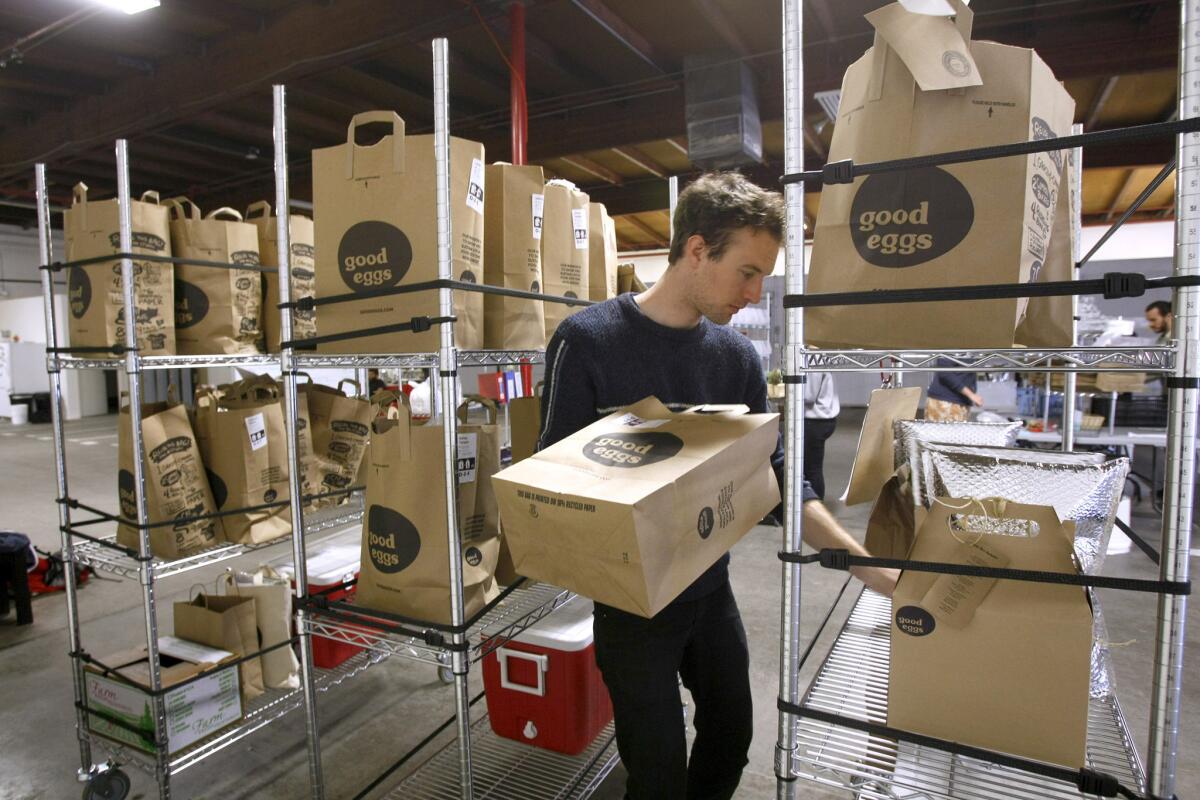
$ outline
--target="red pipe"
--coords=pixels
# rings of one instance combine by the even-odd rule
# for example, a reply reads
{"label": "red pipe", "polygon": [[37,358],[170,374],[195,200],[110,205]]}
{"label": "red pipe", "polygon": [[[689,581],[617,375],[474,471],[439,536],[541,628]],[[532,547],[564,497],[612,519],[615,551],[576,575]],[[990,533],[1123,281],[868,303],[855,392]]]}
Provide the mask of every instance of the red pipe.
{"label": "red pipe", "polygon": [[527,116],[525,42],[525,9],[523,3],[515,2],[510,5],[510,63],[511,69],[510,80],[512,149],[511,160],[514,165],[525,165],[527,160]]}

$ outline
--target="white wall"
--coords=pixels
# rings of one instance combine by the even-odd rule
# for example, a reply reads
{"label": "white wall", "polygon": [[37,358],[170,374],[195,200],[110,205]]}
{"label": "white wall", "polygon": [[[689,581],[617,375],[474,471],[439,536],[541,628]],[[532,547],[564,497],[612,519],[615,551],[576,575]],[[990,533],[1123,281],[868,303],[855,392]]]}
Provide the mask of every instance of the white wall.
{"label": "white wall", "polygon": [[[17,226],[0,225],[0,299],[40,295],[41,291],[36,229],[24,229]],[[54,232],[52,239],[53,252],[56,258],[62,258],[63,244],[61,232]],[[65,283],[65,276],[61,272],[55,276],[56,283]],[[37,281],[32,284],[25,281]]]}

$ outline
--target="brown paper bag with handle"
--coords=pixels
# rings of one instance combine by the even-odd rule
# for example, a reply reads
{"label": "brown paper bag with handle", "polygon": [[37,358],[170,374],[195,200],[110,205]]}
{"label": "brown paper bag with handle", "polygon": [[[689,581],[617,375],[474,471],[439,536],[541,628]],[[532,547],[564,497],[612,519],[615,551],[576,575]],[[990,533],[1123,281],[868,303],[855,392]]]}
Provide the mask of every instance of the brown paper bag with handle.
{"label": "brown paper bag with handle", "polygon": [[[240,657],[256,653],[261,649],[258,634],[255,599],[247,597],[199,593],[191,602],[178,602],[174,604],[174,632],[177,637],[231,652]],[[249,701],[265,692],[260,657],[255,656],[241,663],[238,668],[243,701]]]}
{"label": "brown paper bag with handle", "polygon": [[[316,294],[320,297],[368,291],[438,280],[436,183],[433,135],[405,136],[405,122],[393,111],[370,111],[355,115],[349,123],[347,141],[339,145],[313,150],[313,185],[316,261]],[[450,213],[452,278],[478,284],[483,276],[485,163],[483,144],[450,136]],[[431,290],[324,305],[317,308],[317,327],[321,337],[411,320],[415,316],[439,317],[438,292]],[[430,331],[382,334],[319,345],[321,352],[368,353],[437,351],[440,333],[435,325]],[[484,298],[480,292],[455,291],[455,345],[465,349],[479,349],[484,343]],[[371,145],[356,144],[356,128],[373,122],[390,125],[390,133]]]}
{"label": "brown paper bag with handle", "polygon": [[[69,317],[68,335],[70,347],[110,347],[125,344],[125,321],[120,261],[111,261],[70,268],[67,275]],[[134,302],[137,312],[137,345],[142,355],[170,355],[175,353],[174,268],[172,264],[135,261],[133,265],[134,281]],[[71,262],[120,252],[118,209],[116,199],[89,203],[87,196],[88,187],[82,182],[74,186],[72,206],[64,212],[65,259]],[[159,204],[158,192],[148,191],[130,204],[132,231],[132,252],[145,255],[172,256],[167,208]]]}
{"label": "brown paper bag with handle", "polygon": [[[315,295],[315,258],[313,220],[293,213],[289,218],[291,302]],[[278,269],[278,217],[272,216],[271,205],[266,201],[258,201],[249,206],[244,215],[245,220],[255,225],[258,232],[260,258],[263,266]],[[265,272],[263,276],[264,291],[262,320],[267,352],[275,353],[280,351],[281,322],[280,318],[278,272]],[[316,335],[315,310],[292,308],[293,339],[309,338]]]}
{"label": "brown paper bag with handle", "polygon": [[[220,395],[206,387],[198,388],[195,399],[195,426],[198,443],[218,511],[227,511],[283,501],[289,498],[289,468],[284,421],[279,385],[270,377],[260,376],[220,387]],[[262,543],[291,533],[290,507],[283,505],[222,516],[227,541],[251,544]]]}
{"label": "brown paper bag with handle", "polygon": [[[179,264],[175,272],[175,319],[178,353],[192,355],[215,354],[250,354],[262,352],[262,272],[254,270]],[[202,218],[200,209],[184,196],[163,201],[170,207],[172,247],[177,257],[254,266],[260,265],[258,234],[255,226],[242,221],[241,214],[232,208],[218,208]]]}
{"label": "brown paper bag with handle", "polygon": [[629,292],[640,293],[646,290],[647,286],[637,277],[635,265],[631,264],[622,264],[618,266],[618,294],[628,293]]}
{"label": "brown paper bag with handle", "polygon": [[[1074,279],[1075,239],[1074,210],[1078,201],[1075,191],[1073,151],[1067,151],[1046,258],[1041,266],[1035,261],[1030,282],[1068,281]],[[1071,297],[1029,297],[1024,317],[1017,328],[1015,340],[1018,344],[1035,348],[1070,347],[1074,345],[1072,319],[1074,307]]]}
{"label": "brown paper bag with handle", "polygon": [[[397,409],[397,416],[373,421],[360,573],[356,602],[367,609],[377,609],[442,624],[451,623],[445,494],[441,478],[446,465],[441,425],[413,425],[406,405]],[[461,560],[466,618],[470,618],[499,593],[494,578],[500,538],[484,524],[478,534],[468,538],[469,517],[478,516],[476,495],[481,471],[480,446],[489,436],[484,426],[464,425],[459,427],[458,456],[458,498],[460,530],[463,534]]]}
{"label": "brown paper bag with handle", "polygon": [[[252,573],[224,573],[219,584],[224,595],[253,598],[254,602],[257,638],[261,650],[291,639],[292,622],[292,591],[290,579],[268,565],[262,565]],[[280,647],[260,656],[264,687],[276,689],[294,689],[299,687],[299,662],[292,647]]]}
{"label": "brown paper bag with handle", "polygon": [[[813,293],[1029,282],[1047,259],[1065,156],[1062,150],[1032,155],[873,174],[846,184],[828,184],[822,191],[807,291]],[[865,16],[875,30],[874,46],[846,71],[829,161],[851,159],[863,163],[1066,135],[1070,130],[1075,102],[1033,50],[970,39],[973,13],[961,0],[950,0],[955,18],[912,13],[896,2]],[[1026,299],[841,306],[807,309],[805,316],[805,343],[825,348],[1009,348],[1026,307]]]}
{"label": "brown paper bag with handle", "polygon": [[[544,218],[542,240],[542,260],[546,294],[575,298],[587,298],[590,284],[589,267],[589,196],[566,181],[557,180],[546,183],[544,194]],[[545,335],[548,342],[561,320],[582,308],[548,301],[545,305]]]}
{"label": "brown paper bag with handle", "polygon": [[541,415],[541,390],[545,381],[538,381],[531,396],[516,398],[509,401],[509,422],[511,434],[511,453],[512,463],[516,463],[532,455],[536,450],[540,435]]}
{"label": "brown paper bag with handle", "polygon": [[[541,249],[543,192],[544,182],[541,167],[498,163],[487,166],[486,183],[484,271],[485,283],[493,286],[541,293],[543,284]],[[537,349],[545,346],[544,302],[540,300],[495,296],[485,295],[485,342],[487,347],[499,349]]]}
{"label": "brown paper bag with handle", "polygon": [[842,500],[849,506],[874,500],[895,470],[894,441],[894,422],[899,419],[915,419],[922,391],[918,386],[892,389],[877,389],[872,392],[860,435],[848,485]]}
{"label": "brown paper bag with handle", "polygon": [[[375,413],[374,406],[362,396],[357,383],[349,379],[341,380],[336,389],[318,384],[304,386],[307,399],[313,457],[320,473],[315,489],[316,494],[349,488],[357,475],[369,439],[370,425]],[[338,496],[317,501],[322,504],[339,504],[346,496]],[[354,396],[344,395],[341,386],[348,384],[354,388]]]}
{"label": "brown paper bag with handle", "polygon": [[[150,523],[216,513],[217,508],[213,498],[194,431],[186,409],[175,399],[172,385],[167,402],[142,404],[142,423],[144,450],[143,467],[148,519]],[[150,549],[156,558],[173,560],[217,544],[225,539],[220,517],[149,528]],[[121,407],[118,431],[118,491],[121,516],[131,521],[137,519],[132,424],[128,404]],[[139,534],[132,526],[118,525],[117,543],[135,549],[139,548]]]}
{"label": "brown paper bag with handle", "polygon": [[618,292],[617,261],[618,256],[615,224],[603,203],[589,202],[589,299],[596,302],[615,297]]}

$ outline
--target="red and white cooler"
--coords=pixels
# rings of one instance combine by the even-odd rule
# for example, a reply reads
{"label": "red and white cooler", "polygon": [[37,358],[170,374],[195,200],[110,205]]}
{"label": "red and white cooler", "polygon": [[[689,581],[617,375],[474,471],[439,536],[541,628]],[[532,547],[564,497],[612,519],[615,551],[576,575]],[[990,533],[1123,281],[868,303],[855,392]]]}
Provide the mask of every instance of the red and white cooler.
{"label": "red and white cooler", "polygon": [[610,698],[595,661],[592,625],[592,601],[575,597],[557,611],[497,649],[485,658],[483,668],[485,692],[491,726],[498,735],[569,755],[581,753],[613,717]]}
{"label": "red and white cooler", "polygon": [[[312,553],[306,560],[309,594],[316,594],[358,577],[360,569],[361,545],[356,542],[352,544],[331,543]],[[336,667],[363,649],[362,647],[316,635],[312,635],[313,666],[326,669]],[[325,595],[331,601],[352,599],[356,588],[352,587],[332,591]],[[275,568],[282,574],[292,578],[295,572],[293,560],[289,558]]]}

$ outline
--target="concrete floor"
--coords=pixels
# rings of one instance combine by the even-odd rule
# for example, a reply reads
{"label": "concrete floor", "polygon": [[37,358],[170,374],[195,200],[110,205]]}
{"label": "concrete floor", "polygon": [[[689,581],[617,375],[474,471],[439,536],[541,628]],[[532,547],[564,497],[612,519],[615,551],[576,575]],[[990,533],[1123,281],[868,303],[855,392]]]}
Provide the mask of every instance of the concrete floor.
{"label": "concrete floor", "polygon": [[[80,796],[74,775],[79,758],[74,729],[64,600],[60,594],[35,600],[35,625],[17,628],[11,615],[0,620],[0,800],[56,800]],[[431,667],[393,659],[318,698],[327,798],[351,798],[452,713],[452,691],[440,684]],[[762,527],[752,532],[734,550],[732,575],[751,646],[756,728],[751,760],[737,798],[761,798],[774,795],[773,758],[777,721],[779,588],[779,529]],[[303,716],[295,713],[177,777],[172,796],[199,800],[308,797]],[[6,467],[0,489],[1,527],[27,532],[41,548],[57,548],[50,426],[11,427],[0,421],[0,458]],[[1146,751],[1155,600],[1151,595],[1102,592],[1112,641],[1118,692],[1141,753]],[[136,583],[95,579],[79,593],[85,648],[98,653],[136,644],[143,636],[141,596]],[[84,501],[111,509],[116,468],[115,419],[91,418],[68,426],[71,493]],[[1200,669],[1187,670],[1177,792],[1180,798],[1200,797],[1200,766],[1195,759],[1200,738]],[[816,568],[803,570],[803,637],[809,639],[841,582],[841,576]],[[828,447],[826,470],[831,495],[844,487],[857,436],[859,417],[848,409]],[[170,631],[170,603],[186,597],[194,585],[213,582],[227,563],[160,582],[157,595],[164,630]],[[1136,553],[1109,558],[1106,574],[1153,578],[1157,572],[1143,555]],[[870,507],[829,504],[848,529],[861,532]],[[619,768],[596,795],[603,800],[622,798],[623,776]],[[807,798],[844,798],[850,795],[800,782],[796,795]],[[1152,534],[1158,525],[1145,502],[1135,509],[1136,528]],[[283,546],[248,556],[233,565],[244,569],[286,552]],[[151,780],[135,773],[133,797],[158,797]],[[1200,618],[1195,612],[1189,621],[1188,649],[1194,657]],[[819,659],[814,658],[801,678],[805,686]]]}

